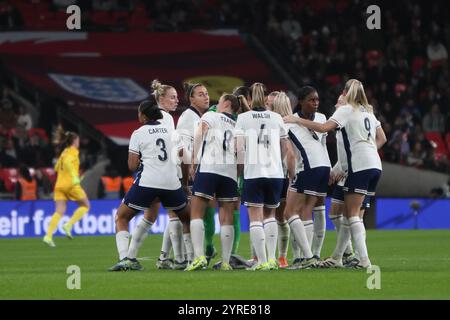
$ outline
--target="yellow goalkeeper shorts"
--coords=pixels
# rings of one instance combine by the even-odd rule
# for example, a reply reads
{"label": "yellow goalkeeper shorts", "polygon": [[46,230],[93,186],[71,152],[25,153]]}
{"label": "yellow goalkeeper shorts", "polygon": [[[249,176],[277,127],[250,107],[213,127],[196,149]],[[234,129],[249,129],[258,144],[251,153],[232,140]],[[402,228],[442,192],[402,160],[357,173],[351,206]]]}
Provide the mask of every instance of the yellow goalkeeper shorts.
{"label": "yellow goalkeeper shorts", "polygon": [[81,184],[77,184],[70,187],[55,187],[54,194],[54,200],[56,201],[63,200],[67,201],[70,200],[75,201],[79,201],[85,199],[87,199],[87,196],[85,192],[80,185]]}

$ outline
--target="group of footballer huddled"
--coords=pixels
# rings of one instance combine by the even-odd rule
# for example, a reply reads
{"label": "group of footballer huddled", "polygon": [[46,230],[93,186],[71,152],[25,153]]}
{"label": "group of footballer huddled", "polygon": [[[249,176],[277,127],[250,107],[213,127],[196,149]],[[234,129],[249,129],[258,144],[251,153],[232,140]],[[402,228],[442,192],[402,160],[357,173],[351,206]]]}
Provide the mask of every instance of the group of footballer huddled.
{"label": "group of footballer huddled", "polygon": [[[170,111],[175,111],[178,104],[177,92],[173,87],[153,81],[151,98],[139,105],[138,118],[144,125],[133,133],[130,143],[128,164],[130,169],[137,172],[135,182],[118,210],[116,220],[116,239],[120,262],[108,270],[143,270],[135,256],[156,219],[161,202],[171,217],[164,233],[162,249],[156,266],[161,269],[182,269],[190,271],[206,268],[216,252],[213,242],[215,228],[214,215],[218,203],[219,212],[222,260],[213,267],[222,271],[246,267],[251,270],[298,269],[314,267],[338,267],[365,268],[370,266],[365,239],[365,231],[362,218],[381,174],[381,163],[377,151],[386,141],[385,135],[368,102],[361,82],[352,79],[348,81],[336,105],[336,111],[328,122],[324,115],[317,112],[320,97],[313,87],[303,87],[300,92],[300,107],[293,111],[288,98],[284,92],[273,92],[267,95],[264,85],[256,83],[249,88],[237,87],[232,94],[223,94],[217,106],[209,107],[209,97],[206,87],[199,83],[185,85],[186,96],[191,105],[179,119],[176,130]],[[89,210],[89,200],[80,185],[78,169],[78,134],[59,130],[58,139],[62,152],[55,167],[58,177],[55,189],[56,209],[43,242],[54,247],[52,235],[65,211],[67,200],[76,200],[80,206],[63,228],[70,239],[72,226]],[[331,257],[320,262],[320,255],[325,233],[325,214],[324,199],[329,184],[335,184],[329,216],[338,231],[337,244]],[[253,259],[247,261],[237,255],[240,237],[240,201],[247,205],[250,222],[250,239]],[[326,147],[326,132],[336,129],[338,160],[332,170]],[[140,211],[144,211],[144,217],[135,229],[130,244],[128,228],[129,221]],[[290,268],[286,257],[290,234],[294,259]],[[173,247],[174,258],[168,257]],[[353,255],[352,238],[356,249]]]}
{"label": "group of footballer huddled", "polygon": [[[299,96],[300,106],[292,110],[289,98],[284,92],[267,93],[264,84],[255,83],[250,87],[237,87],[232,94],[223,93],[216,106],[211,107],[207,88],[201,83],[185,83],[185,93],[190,105],[179,118],[176,128],[170,112],[175,111],[178,104],[177,92],[174,87],[153,80],[151,97],[139,105],[138,118],[142,126],[134,131],[130,139],[128,161],[129,169],[136,172],[134,184],[125,196],[116,214],[116,239],[119,261],[109,271],[144,270],[137,258],[138,252],[156,219],[161,203],[167,211],[170,219],[164,234],[162,248],[157,263],[158,269],[175,269],[189,271],[206,269],[216,252],[213,242],[215,228],[214,215],[218,205],[220,226],[221,260],[213,266],[220,271],[244,268],[249,270],[304,269],[315,267],[327,268],[334,267],[367,268],[371,266],[366,245],[366,234],[362,217],[374,194],[382,169],[378,150],[386,141],[385,135],[368,102],[361,81],[350,79],[336,103],[336,112],[328,119],[318,111],[319,97],[317,90],[309,86],[301,88]],[[325,211],[324,200],[331,183],[334,187],[329,215],[337,231],[337,244],[331,257],[319,260],[325,234]],[[248,209],[252,258],[248,261],[237,255],[240,237],[239,209],[242,202]],[[327,132],[336,130],[338,161],[332,169],[326,146]],[[145,215],[133,231],[130,241],[129,223],[142,210]],[[287,258],[290,237],[295,260],[289,265]]]}

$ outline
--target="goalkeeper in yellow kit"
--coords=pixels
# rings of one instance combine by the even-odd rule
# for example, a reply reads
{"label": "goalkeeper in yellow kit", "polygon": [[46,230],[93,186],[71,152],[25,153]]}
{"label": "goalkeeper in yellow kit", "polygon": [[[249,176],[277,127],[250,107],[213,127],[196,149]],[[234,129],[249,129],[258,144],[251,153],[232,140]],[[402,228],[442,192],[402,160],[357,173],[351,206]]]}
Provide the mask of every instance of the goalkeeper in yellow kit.
{"label": "goalkeeper in yellow kit", "polygon": [[80,185],[79,168],[79,136],[73,132],[65,132],[60,126],[56,132],[57,137],[55,142],[63,150],[55,166],[55,170],[57,174],[57,180],[54,190],[55,212],[52,217],[46,234],[42,241],[51,247],[56,247],[53,238],[53,234],[57,227],[59,222],[66,210],[68,200],[76,201],[79,206],[75,211],[71,218],[67,223],[63,225],[63,229],[69,239],[73,238],[71,232],[72,226],[84,216],[89,211],[89,201],[85,192]]}

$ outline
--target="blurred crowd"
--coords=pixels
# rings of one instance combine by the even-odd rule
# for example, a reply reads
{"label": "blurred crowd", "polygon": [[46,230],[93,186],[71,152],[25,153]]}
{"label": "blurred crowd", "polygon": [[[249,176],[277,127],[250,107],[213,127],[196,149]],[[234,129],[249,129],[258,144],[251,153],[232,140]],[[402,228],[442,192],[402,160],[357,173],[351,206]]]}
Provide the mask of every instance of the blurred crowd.
{"label": "blurred crowd", "polygon": [[[201,29],[233,28],[256,36],[284,67],[298,86],[311,85],[316,87],[320,95],[320,110],[329,117],[333,112],[335,103],[345,81],[351,77],[360,79],[364,83],[366,92],[388,137],[388,143],[381,151],[383,160],[421,168],[450,173],[450,97],[448,51],[450,40],[449,6],[442,0],[427,2],[416,0],[381,1],[355,0],[303,0],[287,1],[265,0],[177,0],[171,1],[111,0],[29,0],[34,5],[43,6],[51,12],[63,12],[68,5],[76,4],[81,7],[83,14],[83,24],[87,30],[98,30],[100,17],[104,23],[115,22],[112,31],[125,31],[134,24],[140,23],[149,31],[186,31]],[[51,145],[51,132],[40,129],[30,116],[26,108],[14,99],[12,90],[2,85],[0,105],[0,167],[18,167],[22,165],[37,167],[51,167],[54,160],[54,151]],[[27,17],[18,1],[0,0],[0,29],[13,30],[27,29]],[[366,8],[375,3],[381,8],[381,30],[368,30],[366,23],[368,16]],[[81,148],[89,152],[80,152],[86,167],[95,162],[95,148],[90,140],[82,136]],[[113,21],[111,16],[103,17],[102,13],[114,14]]]}
{"label": "blurred crowd", "polygon": [[[31,177],[37,180],[37,192],[43,197],[48,196],[52,191],[52,183],[55,178],[53,168],[57,155],[57,151],[52,144],[53,138],[53,132],[49,132],[37,126],[38,119],[33,120],[33,118],[28,110],[30,103],[16,92],[4,84],[0,83],[0,172],[0,193],[5,192],[16,192],[14,185],[18,183],[20,176],[24,176],[25,167],[29,169]],[[87,137],[82,135],[80,141],[80,161],[82,169],[87,169],[95,164],[97,155],[98,148],[92,140]],[[52,127],[56,128],[59,123],[55,123]]]}
{"label": "blurred crowd", "polygon": [[449,173],[450,127],[450,96],[448,58],[448,50],[450,39],[450,26],[445,3],[441,1],[434,1],[430,3],[415,1],[400,1],[390,2],[385,11],[381,1],[381,30],[368,30],[366,26],[367,16],[364,9],[372,3],[366,1],[330,2],[324,3],[322,8],[313,10],[312,6],[300,6],[300,1],[288,3],[278,3],[274,1],[268,7],[268,17],[266,27],[266,39],[279,48],[283,48],[300,80],[300,84],[314,84],[320,91],[322,109],[327,115],[331,115],[336,98],[342,89],[342,84],[350,77],[355,77],[363,81],[371,104],[373,105],[386,133],[389,143],[382,149],[384,160]]}

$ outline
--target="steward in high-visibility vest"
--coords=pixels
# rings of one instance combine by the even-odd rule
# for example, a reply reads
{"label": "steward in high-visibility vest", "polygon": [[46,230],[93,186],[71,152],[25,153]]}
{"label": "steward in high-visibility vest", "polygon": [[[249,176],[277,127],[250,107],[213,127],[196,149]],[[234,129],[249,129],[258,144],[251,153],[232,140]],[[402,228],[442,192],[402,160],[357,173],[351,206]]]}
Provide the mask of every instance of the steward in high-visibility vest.
{"label": "steward in high-visibility vest", "polygon": [[122,181],[122,186],[124,194],[126,194],[129,190],[133,184],[134,180],[135,179],[131,176],[127,176],[129,177],[124,177]]}
{"label": "steward in high-visibility vest", "polygon": [[120,197],[120,191],[122,182],[122,178],[119,176],[114,177],[108,176],[102,176],[101,178],[101,182],[103,186],[104,194],[103,200],[104,199],[119,199]]}
{"label": "steward in high-visibility vest", "polygon": [[30,200],[37,200],[37,191],[38,187],[35,179],[31,177],[28,167],[21,167],[19,170],[20,176],[17,183],[16,188],[16,199],[25,201]]}

